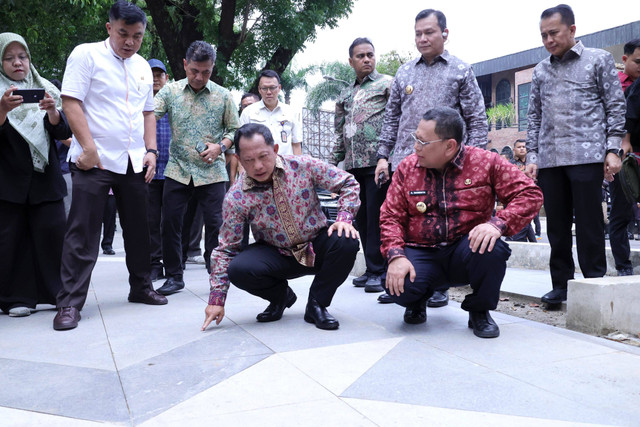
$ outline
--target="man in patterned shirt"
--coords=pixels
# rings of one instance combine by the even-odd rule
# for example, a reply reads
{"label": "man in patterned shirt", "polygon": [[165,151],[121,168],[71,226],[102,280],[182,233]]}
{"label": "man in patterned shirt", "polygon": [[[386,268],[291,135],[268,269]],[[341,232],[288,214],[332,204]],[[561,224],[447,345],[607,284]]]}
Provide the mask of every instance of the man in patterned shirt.
{"label": "man in patterned shirt", "polygon": [[[249,123],[237,130],[234,141],[237,156],[245,171],[244,178],[236,181],[225,197],[223,226],[220,232],[220,244],[212,254],[213,268],[210,278],[211,290],[202,331],[214,320],[218,325],[225,315],[224,307],[230,281],[239,288],[269,301],[268,308],[256,317],[259,322],[277,321],[281,318],[284,310],[294,304],[297,297],[286,281],[302,276],[314,274],[303,319],[321,329],[332,330],[339,328],[339,322],[326,311],[337,289],[347,277],[353,266],[358,249],[358,234],[351,222],[359,207],[359,184],[352,175],[326,163],[307,156],[277,155],[278,147],[266,125]],[[315,188],[322,188],[338,194],[338,216],[335,223],[328,227]],[[242,251],[243,225],[249,222],[256,242]]]}
{"label": "man in patterned shirt", "polygon": [[[402,159],[413,153],[413,140],[410,135],[416,128],[425,111],[438,106],[448,106],[458,110],[466,124],[467,134],[463,143],[483,148],[487,146],[487,126],[484,100],[471,66],[452,55],[443,48],[449,34],[445,15],[439,10],[427,9],[418,13],[415,19],[415,44],[421,56],[401,66],[395,76],[385,114],[377,153],[378,161],[375,173],[375,180],[383,171],[387,180],[390,176],[389,165],[394,171]],[[448,304],[447,287],[436,291],[429,303],[429,307],[439,307]]]}
{"label": "man in patterned shirt", "polygon": [[[475,147],[463,145],[464,123],[459,113],[450,107],[439,107],[427,111],[412,136],[415,153],[407,157],[398,165],[381,211],[382,252],[389,264],[386,280],[387,293],[399,304],[405,307],[404,322],[411,324],[426,323],[426,302],[433,292],[444,284],[470,283],[473,292],[465,297],[461,307],[469,313],[469,326],[477,337],[491,338],[499,336],[499,329],[488,313],[497,306],[500,288],[511,251],[500,236],[514,234],[530,222],[542,204],[542,192],[531,179],[498,154]],[[492,217],[496,197],[506,206]]]}
{"label": "man in patterned shirt", "polygon": [[385,271],[385,263],[380,252],[379,212],[385,197],[388,184],[378,188],[374,179],[378,141],[385,109],[389,96],[392,77],[377,73],[375,68],[376,62],[374,46],[368,38],[356,38],[349,48],[349,62],[356,72],[356,80],[342,92],[335,106],[335,131],[338,143],[334,146],[330,163],[337,165],[340,161],[344,161],[344,169],[353,174],[360,185],[360,196],[361,206],[356,217],[356,223],[361,237],[366,263],[366,270],[364,275],[353,280],[355,286],[364,286],[365,292],[382,292],[381,277]]}
{"label": "man in patterned shirt", "polygon": [[216,55],[211,45],[203,41],[195,41],[190,45],[183,61],[187,78],[166,85],[155,97],[155,115],[158,120],[168,113],[172,134],[169,159],[165,172],[162,216],[163,258],[167,280],[157,291],[164,295],[172,294],[184,288],[182,264],[182,229],[184,213],[190,198],[195,197],[201,207],[205,224],[205,263],[210,273],[210,254],[218,244],[218,232],[222,223],[222,204],[225,193],[225,183],[228,179],[225,164],[225,151],[231,146],[234,133],[238,126],[238,114],[230,92],[209,80],[212,73]]}
{"label": "man in patterned shirt", "polygon": [[612,55],[604,50],[587,48],[575,40],[576,25],[572,9],[566,5],[559,5],[542,12],[540,26],[543,44],[551,55],[539,63],[533,71],[528,116],[526,173],[533,178],[537,178],[544,195],[547,218],[547,233],[551,247],[550,268],[553,289],[542,297],[542,301],[554,307],[567,299],[567,282],[574,277],[575,268],[572,253],[572,220],[575,213],[576,238],[579,264],[585,278],[602,277],[606,272],[604,225],[601,207],[603,177],[611,181],[621,167],[621,141],[625,134],[625,100]]}

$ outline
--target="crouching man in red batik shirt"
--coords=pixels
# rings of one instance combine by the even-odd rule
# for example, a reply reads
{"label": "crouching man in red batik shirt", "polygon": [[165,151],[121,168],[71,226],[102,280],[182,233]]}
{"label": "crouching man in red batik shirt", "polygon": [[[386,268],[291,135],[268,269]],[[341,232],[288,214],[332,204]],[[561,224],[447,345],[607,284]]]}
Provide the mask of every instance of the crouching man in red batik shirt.
{"label": "crouching man in red batik shirt", "polygon": [[[448,107],[438,107],[426,112],[413,135],[415,152],[399,164],[382,208],[380,220],[381,228],[382,252],[389,264],[385,287],[395,302],[405,307],[404,322],[412,324],[426,323],[426,301],[441,284],[470,284],[473,290],[462,303],[462,309],[469,311],[469,326],[477,337],[490,338],[499,336],[499,329],[487,311],[497,308],[499,292],[511,251],[509,247],[500,237],[515,234],[531,221],[542,205],[542,192],[531,179],[497,154],[475,147],[463,146],[464,123],[458,112]],[[492,216],[496,198],[507,207]]]}

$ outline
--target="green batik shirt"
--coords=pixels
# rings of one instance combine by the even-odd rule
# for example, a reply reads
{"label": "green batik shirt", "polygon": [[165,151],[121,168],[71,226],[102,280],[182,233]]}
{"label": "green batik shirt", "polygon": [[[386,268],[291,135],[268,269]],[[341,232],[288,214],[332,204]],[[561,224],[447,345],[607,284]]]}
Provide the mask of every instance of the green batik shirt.
{"label": "green batik shirt", "polygon": [[390,92],[392,77],[374,71],[363,79],[363,83],[356,82],[343,90],[336,104],[335,111],[335,130],[337,141],[331,156],[330,163],[336,165],[344,159],[344,170],[374,166],[377,162],[378,137],[382,127],[385,109]]}
{"label": "green batik shirt", "polygon": [[193,179],[194,186],[198,186],[227,181],[228,177],[225,166],[225,155],[219,156],[210,164],[202,160],[196,148],[198,142],[218,143],[227,138],[233,141],[235,132],[239,125],[237,107],[234,103],[230,92],[211,81],[196,94],[185,79],[167,84],[155,95],[155,116],[162,117],[168,113],[172,135],[169,151],[169,160],[164,172],[164,176],[186,185]]}

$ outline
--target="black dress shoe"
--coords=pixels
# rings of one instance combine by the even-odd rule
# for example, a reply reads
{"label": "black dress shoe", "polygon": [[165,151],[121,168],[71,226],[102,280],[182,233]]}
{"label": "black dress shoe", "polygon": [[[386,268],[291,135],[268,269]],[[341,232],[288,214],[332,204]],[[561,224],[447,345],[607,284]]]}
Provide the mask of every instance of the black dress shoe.
{"label": "black dress shoe", "polygon": [[74,307],[65,307],[61,308],[58,308],[58,312],[55,317],[53,321],[53,326],[54,330],[66,330],[76,328],[81,318],[80,312]]}
{"label": "black dress shoe", "polygon": [[353,285],[356,287],[363,287],[365,286],[367,281],[369,278],[369,273],[365,272],[363,275],[356,278],[352,280]]}
{"label": "black dress shoe", "polygon": [[163,268],[162,266],[154,266],[156,267],[152,267],[150,277],[152,282],[153,281],[157,281],[157,280],[165,278]]}
{"label": "black dress shoe", "polygon": [[364,291],[367,293],[376,293],[383,292],[384,290],[382,283],[381,276],[375,275],[373,275],[369,277],[369,278],[366,282]]}
{"label": "black dress shoe", "polygon": [[389,294],[385,293],[381,295],[377,298],[377,300],[378,302],[384,304],[394,303],[395,302],[391,296]]}
{"label": "black dress shoe", "polygon": [[115,255],[115,252],[112,247],[106,247],[108,248],[103,248],[103,254],[108,255]]}
{"label": "black dress shoe", "polygon": [[473,329],[473,334],[481,338],[493,338],[498,337],[500,333],[499,328],[495,322],[491,317],[488,311],[481,311],[477,312],[469,312],[469,316],[468,327]]}
{"label": "black dress shoe", "polygon": [[339,328],[339,323],[333,316],[329,314],[325,307],[321,306],[313,297],[309,297],[304,316],[304,320],[309,323],[314,323],[317,328],[325,330],[334,330]]}
{"label": "black dress shoe", "polygon": [[179,291],[183,289],[185,285],[184,281],[180,278],[169,277],[161,287],[156,290],[156,292],[162,295],[170,295]]}
{"label": "black dress shoe", "polygon": [[561,304],[562,302],[567,300],[567,289],[554,289],[540,298],[543,303],[554,304]]}
{"label": "black dress shoe", "polygon": [[166,297],[158,293],[152,289],[145,289],[141,291],[134,294],[130,293],[128,297],[129,302],[137,303],[141,303],[151,305],[164,305],[168,303],[168,301]]}
{"label": "black dress shoe", "polygon": [[297,299],[296,295],[290,287],[287,287],[287,292],[285,300],[277,303],[271,302],[268,306],[264,311],[256,316],[257,322],[269,322],[276,321],[281,319],[285,308],[289,308],[295,303]]}
{"label": "black dress shoe", "polygon": [[426,308],[426,300],[423,300],[412,306],[406,307],[404,315],[404,322],[410,324],[420,324],[425,323],[427,319]]}
{"label": "black dress shoe", "polygon": [[443,292],[439,291],[434,291],[434,294],[428,299],[427,304],[428,307],[433,308],[442,307],[448,305],[449,297],[447,290]]}

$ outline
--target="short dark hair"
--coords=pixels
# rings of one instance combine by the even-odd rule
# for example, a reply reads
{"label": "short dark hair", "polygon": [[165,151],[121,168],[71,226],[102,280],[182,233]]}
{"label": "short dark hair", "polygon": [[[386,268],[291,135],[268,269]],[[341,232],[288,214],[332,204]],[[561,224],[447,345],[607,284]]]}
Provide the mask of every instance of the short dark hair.
{"label": "short dark hair", "polygon": [[416,23],[420,20],[428,17],[433,14],[435,14],[441,31],[444,31],[447,27],[446,20],[446,16],[441,11],[433,9],[426,9],[419,12],[416,16],[415,21]]}
{"label": "short dark hair", "polygon": [[514,143],[513,145],[515,148],[516,144],[521,143],[525,143],[526,145],[526,140],[524,139],[517,139]]}
{"label": "short dark hair", "polygon": [[375,52],[375,48],[373,44],[369,38],[365,37],[360,37],[355,39],[352,43],[349,48],[349,58],[353,57],[353,51],[356,46],[364,44],[370,44],[373,49]]}
{"label": "short dark hair", "polygon": [[545,10],[541,13],[541,20],[548,18],[557,13],[561,15],[561,22],[568,26],[575,25],[575,19],[573,11],[570,6],[564,4],[560,4],[556,6]]}
{"label": "short dark hair", "polygon": [[53,79],[49,81],[59,90],[61,90],[62,84],[62,82],[58,79]]}
{"label": "short dark hair", "polygon": [[252,97],[258,101],[260,100],[260,96],[256,94],[249,92],[247,92],[243,94],[241,98],[241,101],[247,98]]}
{"label": "short dark hair", "polygon": [[262,124],[254,123],[247,123],[239,128],[236,132],[234,138],[234,146],[236,154],[240,155],[241,149],[239,142],[240,142],[240,138],[252,138],[256,134],[260,134],[264,137],[265,143],[269,146],[274,146],[275,144],[272,134],[268,127]]}
{"label": "short dark hair", "polygon": [[131,25],[140,22],[146,27],[147,23],[147,19],[146,15],[142,9],[136,5],[127,1],[121,0],[117,0],[112,6],[109,11],[109,19],[111,22],[119,20],[123,20],[126,25]]}
{"label": "short dark hair", "polygon": [[458,111],[449,107],[437,107],[429,110],[423,115],[422,120],[429,121],[435,121],[435,132],[437,136],[443,139],[455,139],[460,144],[462,143],[464,134],[464,122]]}
{"label": "short dark hair", "polygon": [[191,43],[186,52],[185,57],[186,62],[202,62],[211,61],[215,64],[216,57],[216,53],[212,45],[202,40],[198,40]]}
{"label": "short dark hair", "polygon": [[500,155],[503,155],[507,156],[508,160],[512,161],[514,157],[514,153],[510,146],[507,145],[503,147],[500,153]]}
{"label": "short dark hair", "polygon": [[267,78],[276,78],[279,85],[281,82],[280,77],[278,73],[276,71],[268,69],[266,69],[261,71],[258,77],[258,84],[260,80],[260,79],[264,77]]}
{"label": "short dark hair", "polygon": [[623,51],[624,55],[629,56],[627,55],[632,55],[637,48],[640,48],[640,38],[637,38],[630,41],[624,45]]}

